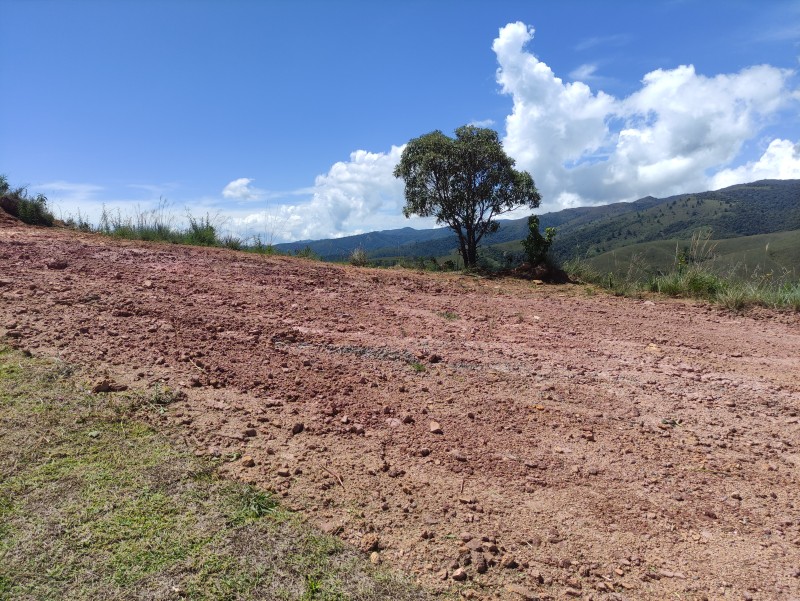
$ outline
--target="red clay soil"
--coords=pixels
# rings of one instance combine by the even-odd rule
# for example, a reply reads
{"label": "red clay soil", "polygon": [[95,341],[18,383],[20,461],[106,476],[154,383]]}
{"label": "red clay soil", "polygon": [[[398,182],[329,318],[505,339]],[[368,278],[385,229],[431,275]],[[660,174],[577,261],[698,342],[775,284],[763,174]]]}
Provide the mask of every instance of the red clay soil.
{"label": "red clay soil", "polygon": [[82,366],[90,384],[102,378],[143,390],[161,383],[185,390],[186,400],[170,405],[157,425],[201,453],[227,458],[222,470],[282,495],[286,504],[389,566],[407,571],[433,592],[454,591],[475,599],[799,599],[800,583],[800,315],[760,311],[741,316],[702,303],[614,298],[579,285],[538,286],[530,282],[359,268],[281,257],[266,258],[233,251],[114,241],[104,237],[4,222],[0,228],[0,334],[10,344]]}

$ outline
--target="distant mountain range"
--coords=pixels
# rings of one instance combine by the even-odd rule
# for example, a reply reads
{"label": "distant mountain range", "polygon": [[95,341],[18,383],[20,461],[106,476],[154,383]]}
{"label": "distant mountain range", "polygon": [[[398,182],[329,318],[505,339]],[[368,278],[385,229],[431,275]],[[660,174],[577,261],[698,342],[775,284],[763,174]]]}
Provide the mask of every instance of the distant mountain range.
{"label": "distant mountain range", "polygon": [[[574,208],[540,215],[541,228],[556,227],[557,234],[552,251],[555,258],[563,260],[578,256],[592,259],[628,246],[648,243],[690,239],[693,233],[701,228],[711,228],[714,239],[730,239],[797,230],[800,245],[800,180],[763,180],[712,191],[677,195],[660,199],[649,196],[632,202],[623,202],[599,206]],[[282,252],[294,252],[308,248],[325,260],[345,260],[354,249],[363,248],[371,260],[411,259],[421,257],[453,257],[457,248],[456,237],[449,228],[417,230],[409,227],[325,240],[307,240],[275,245]],[[488,258],[521,251],[520,241],[527,235],[527,218],[500,221],[500,230],[483,240],[483,252]]]}

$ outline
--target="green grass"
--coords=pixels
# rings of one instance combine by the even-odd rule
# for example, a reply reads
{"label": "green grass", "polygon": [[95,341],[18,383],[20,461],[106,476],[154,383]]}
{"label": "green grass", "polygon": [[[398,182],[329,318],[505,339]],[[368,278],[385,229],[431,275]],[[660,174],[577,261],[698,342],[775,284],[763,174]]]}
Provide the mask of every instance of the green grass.
{"label": "green grass", "polygon": [[0,600],[167,598],[230,600],[263,599],[422,599],[424,594],[396,576],[376,568],[337,539],[317,533],[295,515],[284,510],[268,492],[219,477],[215,465],[174,447],[167,439],[135,419],[139,411],[168,410],[169,393],[163,390],[103,395],[88,394],[63,363],[25,357],[7,349],[0,350]]}
{"label": "green grass", "polygon": [[0,175],[0,210],[4,211],[30,225],[53,226],[55,219],[53,214],[48,208],[46,195],[41,194],[31,196],[25,187],[11,188],[5,175]]}

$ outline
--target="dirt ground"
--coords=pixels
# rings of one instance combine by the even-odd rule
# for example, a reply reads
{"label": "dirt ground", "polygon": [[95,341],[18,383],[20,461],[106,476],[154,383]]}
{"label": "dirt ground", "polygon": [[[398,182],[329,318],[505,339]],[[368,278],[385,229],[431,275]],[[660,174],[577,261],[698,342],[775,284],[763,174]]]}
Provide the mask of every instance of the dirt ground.
{"label": "dirt ground", "polygon": [[272,490],[322,528],[358,545],[376,561],[408,572],[435,593],[449,591],[477,599],[800,599],[800,315],[759,311],[742,316],[699,303],[615,298],[580,285],[550,286],[515,280],[357,268],[283,257],[263,257],[230,251],[116,241],[95,235],[27,227],[6,220],[0,226],[0,337],[35,354],[57,355],[84,368],[86,376],[139,388],[166,385],[184,390],[187,397],[153,420],[201,454],[222,455],[229,474]]}

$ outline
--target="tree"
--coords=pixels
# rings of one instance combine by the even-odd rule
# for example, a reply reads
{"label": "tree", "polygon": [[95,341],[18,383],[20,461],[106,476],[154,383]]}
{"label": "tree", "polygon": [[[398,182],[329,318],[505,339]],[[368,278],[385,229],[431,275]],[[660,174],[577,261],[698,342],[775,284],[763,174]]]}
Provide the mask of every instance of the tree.
{"label": "tree", "polygon": [[437,130],[409,141],[394,172],[395,177],[404,179],[406,204],[403,209],[404,215],[435,216],[438,224],[446,224],[457,234],[460,252],[466,267],[476,267],[478,246],[485,234],[497,231],[499,224],[495,221],[499,215],[523,206],[537,208],[541,199],[530,173],[514,170],[515,161],[505,154],[496,131],[472,126],[462,126],[455,131],[456,137],[452,138]]}
{"label": "tree", "polygon": [[533,215],[528,218],[529,235],[521,241],[530,265],[534,267],[545,262],[548,253],[556,233],[556,229],[552,227],[547,227],[543,236],[539,229],[539,220],[537,216]]}

